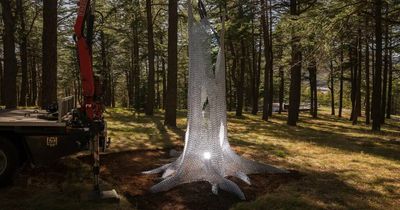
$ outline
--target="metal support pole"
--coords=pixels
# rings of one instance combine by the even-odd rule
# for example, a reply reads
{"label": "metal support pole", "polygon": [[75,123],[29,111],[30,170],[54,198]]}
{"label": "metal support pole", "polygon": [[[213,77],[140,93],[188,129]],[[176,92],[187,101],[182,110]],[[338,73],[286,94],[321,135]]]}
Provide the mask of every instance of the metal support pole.
{"label": "metal support pole", "polygon": [[93,166],[94,184],[94,191],[100,193],[99,177],[100,171],[100,166],[99,143],[99,134],[96,134],[92,140],[93,150],[92,152],[93,156],[93,161],[94,159]]}

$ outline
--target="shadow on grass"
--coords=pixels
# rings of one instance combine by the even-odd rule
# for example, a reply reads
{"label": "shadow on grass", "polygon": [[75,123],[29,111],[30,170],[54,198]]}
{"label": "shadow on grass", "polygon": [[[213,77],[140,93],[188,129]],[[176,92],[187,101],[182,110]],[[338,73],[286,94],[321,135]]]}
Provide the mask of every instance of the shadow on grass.
{"label": "shadow on grass", "polygon": [[[234,116],[233,113],[229,113],[229,120],[228,125],[232,133],[256,133],[262,136],[273,136],[276,138],[285,138],[295,141],[312,142],[318,145],[331,147],[350,152],[365,153],[394,160],[400,160],[400,140],[396,140],[396,136],[400,136],[400,133],[390,130],[397,127],[391,124],[385,125],[386,131],[375,137],[371,135],[367,137],[363,134],[375,134],[367,127],[363,125],[352,126],[348,119],[324,114],[320,114],[318,119],[314,119],[306,115],[302,117],[298,127],[294,127],[286,125],[286,116],[277,114],[273,116],[272,121],[267,122],[257,119],[260,116],[246,115],[239,117]],[[140,134],[147,136],[147,139],[139,138],[129,138],[129,141],[124,141],[123,145],[116,146],[128,147],[145,148],[151,145],[161,148],[171,148],[176,142],[172,141],[171,134],[173,133],[183,141],[185,135],[183,129],[167,127],[163,125],[163,116],[161,112],[156,112],[154,116],[150,117],[139,114],[135,114],[130,111],[125,110],[121,111],[110,111],[108,118],[112,121],[121,125],[136,125],[125,127],[113,127],[109,129],[111,131],[133,135]],[[287,153],[285,148],[263,142],[256,142],[246,139],[240,139],[231,134],[230,141],[235,145],[241,147],[248,147],[257,150],[274,150],[278,151],[278,156]],[[182,120],[186,115],[186,111],[178,110],[178,119]],[[383,136],[393,139],[390,141],[385,140]],[[229,126],[231,123],[236,124],[232,127]],[[363,135],[358,138],[357,134]]]}
{"label": "shadow on grass", "polygon": [[262,196],[258,197],[255,201],[239,203],[233,209],[239,210],[250,209],[285,209],[289,210],[296,209],[305,209],[309,210],[314,209],[378,209],[369,202],[372,201],[379,202],[379,200],[382,196],[381,194],[373,191],[364,191],[357,189],[341,180],[339,176],[334,173],[330,173],[310,170],[302,170],[303,178],[295,182],[289,183],[287,185],[283,184],[279,189],[266,193]]}
{"label": "shadow on grass", "polygon": [[[268,122],[244,116],[239,119],[235,117],[229,119],[229,122],[234,123],[234,127],[241,127],[245,129],[239,131],[243,133],[252,133],[257,132],[258,135],[265,136],[272,136],[279,139],[282,138],[292,141],[311,142],[320,146],[336,148],[345,151],[359,153],[364,153],[393,160],[400,160],[400,145],[396,139],[396,136],[400,136],[400,132],[388,131],[377,133],[361,128],[354,128],[349,121],[342,118],[330,117],[321,114],[319,119],[315,119],[304,117],[301,123],[295,127],[286,125],[285,116],[281,115],[275,115],[273,120]],[[263,149],[263,145],[251,143],[239,139],[231,138],[233,142],[239,146],[254,146],[258,149]],[[361,134],[381,134],[374,136],[357,136],[357,131]],[[394,139],[389,141],[384,138],[384,136]],[[345,134],[352,132],[353,135]],[[384,127],[390,127],[386,125]]]}
{"label": "shadow on grass", "polygon": [[[298,127],[286,126],[286,115],[274,115],[269,123],[261,120],[259,116],[245,115],[236,118],[232,113],[228,113],[229,140],[239,153],[243,152],[247,155],[255,156],[258,161],[265,162],[271,162],[266,154],[272,154],[280,157],[291,156],[290,152],[283,146],[272,141],[264,141],[265,138],[283,139],[287,141],[311,143],[317,146],[334,148],[344,152],[357,153],[363,153],[392,160],[400,160],[400,145],[395,141],[399,135],[395,122],[384,126],[384,132],[372,133],[367,126],[361,124],[353,127],[347,118],[339,118],[322,113],[316,120],[306,116],[302,116]],[[353,177],[358,183],[362,178],[349,171],[321,171],[307,166],[288,163],[285,158],[272,160],[297,169],[305,176],[299,180],[291,182],[280,182],[276,185],[271,184],[271,180],[278,179],[267,175],[259,175],[251,176],[254,186],[245,185],[239,181],[240,186],[251,201],[238,204],[235,208],[242,209],[377,209],[376,204],[383,200],[383,206],[388,205],[388,197],[373,189],[357,188],[341,176]],[[115,176],[116,184],[121,185],[132,204],[143,209],[168,207],[182,209],[203,209],[209,207],[214,207],[220,209],[227,209],[241,202],[228,193],[222,192],[219,197],[211,194],[209,184],[201,182],[179,186],[167,192],[156,194],[148,194],[147,189],[159,181],[158,176],[152,176],[145,178],[132,168],[143,168],[146,156],[140,157],[130,153],[125,153],[136,157],[134,159],[141,167],[128,163],[129,168],[119,167],[110,170],[110,177],[120,173],[127,177],[121,180],[137,180],[129,183],[119,182],[119,178]],[[158,113],[152,118],[141,116],[134,120],[134,124],[147,123],[154,125],[152,132],[158,132],[161,136],[157,143],[150,140],[150,143],[169,148],[173,142],[170,135],[174,134],[183,139],[184,135],[183,129],[172,129],[164,126],[162,113]],[[385,179],[376,181],[376,185],[382,185],[385,191],[390,192],[395,196],[397,191],[396,180]],[[145,169],[151,169],[171,161],[162,158],[152,157],[153,163]],[[183,128],[183,121],[186,115],[186,111],[178,111],[178,118],[181,122],[179,126]],[[138,186],[142,187],[140,193],[136,195],[132,190]],[[124,123],[132,123],[132,117],[125,119],[121,116]],[[119,159],[118,154],[114,154],[109,159]],[[122,170],[114,173],[113,170]],[[142,178],[146,180],[139,183]],[[224,203],[224,199],[230,201]],[[209,204],[205,207],[203,203]],[[160,143],[161,138],[164,143]],[[114,163],[119,161],[110,161]]]}

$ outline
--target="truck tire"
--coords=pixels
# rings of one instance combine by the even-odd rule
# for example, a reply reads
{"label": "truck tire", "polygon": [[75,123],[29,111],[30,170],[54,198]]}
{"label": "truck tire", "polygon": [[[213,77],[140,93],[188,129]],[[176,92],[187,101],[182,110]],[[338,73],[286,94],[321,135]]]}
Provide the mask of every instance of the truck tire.
{"label": "truck tire", "polygon": [[6,186],[11,184],[12,182],[12,178],[13,178],[18,167],[18,152],[16,148],[9,140],[2,138],[0,138],[0,187]]}

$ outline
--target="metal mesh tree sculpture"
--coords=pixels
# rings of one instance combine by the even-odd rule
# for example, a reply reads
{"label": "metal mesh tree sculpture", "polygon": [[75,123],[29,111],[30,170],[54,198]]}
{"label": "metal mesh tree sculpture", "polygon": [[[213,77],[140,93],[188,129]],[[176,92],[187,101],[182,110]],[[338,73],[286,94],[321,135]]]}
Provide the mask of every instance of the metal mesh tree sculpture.
{"label": "metal mesh tree sculpture", "polygon": [[[224,28],[218,38],[204,14],[198,23],[193,17],[191,0],[189,0],[189,76],[188,99],[188,123],[185,138],[185,143],[184,150],[180,157],[175,161],[150,171],[144,172],[148,174],[159,173],[163,172],[162,178],[165,179],[151,188],[152,192],[166,191],[180,184],[198,181],[208,181],[212,186],[212,193],[217,194],[219,188],[234,193],[241,199],[245,199],[244,194],[236,184],[225,177],[232,176],[239,178],[250,185],[250,180],[246,174],[263,173],[286,173],[286,171],[278,168],[253,161],[245,159],[237,155],[230,147],[227,137],[227,130],[225,84],[224,39]],[[211,46],[215,44],[218,48],[218,53],[215,65],[212,64]]]}

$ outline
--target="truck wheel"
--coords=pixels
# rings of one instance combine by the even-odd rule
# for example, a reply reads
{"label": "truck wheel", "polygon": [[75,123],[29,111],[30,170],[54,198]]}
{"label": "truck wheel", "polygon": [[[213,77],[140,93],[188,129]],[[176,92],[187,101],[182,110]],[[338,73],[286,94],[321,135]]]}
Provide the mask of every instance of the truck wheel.
{"label": "truck wheel", "polygon": [[18,155],[17,150],[13,144],[7,140],[0,138],[0,187],[8,185],[12,183],[12,179],[17,169],[18,165]]}

